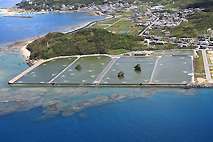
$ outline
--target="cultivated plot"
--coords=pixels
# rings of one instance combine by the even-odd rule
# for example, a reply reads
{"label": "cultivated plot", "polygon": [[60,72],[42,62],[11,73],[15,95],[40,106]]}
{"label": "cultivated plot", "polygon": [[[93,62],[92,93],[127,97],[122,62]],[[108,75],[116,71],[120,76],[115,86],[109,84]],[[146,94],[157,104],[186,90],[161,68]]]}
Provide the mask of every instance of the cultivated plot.
{"label": "cultivated plot", "polygon": [[76,59],[75,57],[71,57],[69,58],[57,59],[46,62],[40,65],[27,74],[26,73],[23,77],[16,81],[16,83],[46,83],[50,81],[53,78],[61,71],[65,68]]}
{"label": "cultivated plot", "polygon": [[[101,73],[111,60],[111,58],[107,56],[90,56],[86,57],[82,57],[69,68],[55,80],[54,79],[53,83],[93,83],[100,73]],[[82,68],[82,70],[77,70],[74,68],[78,65],[80,65]]]}
{"label": "cultivated plot", "polygon": [[[154,57],[123,57],[119,59],[118,59],[108,72],[103,79],[102,78],[101,84],[135,84],[144,83],[148,84],[154,67],[156,59],[158,58]],[[141,72],[139,71],[135,71],[133,67],[140,63],[141,67]],[[122,78],[120,78],[117,76],[120,71],[124,72],[124,77]]]}
{"label": "cultivated plot", "polygon": [[189,57],[176,57],[172,56],[174,57],[163,57],[159,59],[157,66],[152,82],[154,84],[184,84],[189,83],[191,82],[192,68],[191,58]]}

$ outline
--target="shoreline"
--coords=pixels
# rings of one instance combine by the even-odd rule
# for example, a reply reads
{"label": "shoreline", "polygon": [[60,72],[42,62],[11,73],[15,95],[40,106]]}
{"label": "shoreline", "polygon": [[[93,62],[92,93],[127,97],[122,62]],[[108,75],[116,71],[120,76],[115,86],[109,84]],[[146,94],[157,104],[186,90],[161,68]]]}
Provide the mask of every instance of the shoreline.
{"label": "shoreline", "polygon": [[[26,48],[28,44],[33,42],[35,40],[46,35],[47,33],[43,34],[42,34],[38,36],[30,37],[25,39],[12,42],[9,43],[5,45],[7,48],[7,49],[0,51],[1,52],[7,52],[12,50],[16,50],[18,49],[22,54],[25,58],[25,60],[29,59],[30,55],[30,51]],[[88,22],[84,22],[75,26],[72,26],[71,29],[73,30],[69,30],[61,33],[65,33],[64,34],[72,32],[87,26],[88,25],[93,22],[95,21],[90,21]],[[113,17],[114,16],[108,15],[104,15],[107,17],[103,20],[107,20]],[[77,11],[71,11],[67,12],[63,12],[66,13],[70,13],[79,12]],[[80,11],[83,12],[87,12],[85,11]]]}

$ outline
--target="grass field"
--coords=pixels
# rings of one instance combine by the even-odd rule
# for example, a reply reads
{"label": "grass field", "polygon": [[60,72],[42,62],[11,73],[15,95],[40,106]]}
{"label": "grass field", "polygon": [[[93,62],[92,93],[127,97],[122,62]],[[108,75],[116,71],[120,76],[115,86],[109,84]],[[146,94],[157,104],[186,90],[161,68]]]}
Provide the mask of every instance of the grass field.
{"label": "grass field", "polygon": [[198,59],[194,59],[194,68],[196,73],[205,73],[204,65],[203,61],[202,52],[200,51],[198,51],[199,58]]}

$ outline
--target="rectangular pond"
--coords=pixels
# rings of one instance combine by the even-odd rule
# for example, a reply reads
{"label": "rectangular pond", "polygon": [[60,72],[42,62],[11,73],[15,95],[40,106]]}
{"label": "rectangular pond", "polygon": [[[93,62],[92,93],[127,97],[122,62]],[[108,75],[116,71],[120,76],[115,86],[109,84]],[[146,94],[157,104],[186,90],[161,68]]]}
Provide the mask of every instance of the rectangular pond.
{"label": "rectangular pond", "polygon": [[50,81],[53,78],[60,72],[70,64],[76,59],[75,57],[71,57],[69,58],[55,59],[44,63],[40,65],[31,71],[27,74],[26,74],[21,78],[14,83],[46,83]]}
{"label": "rectangular pond", "polygon": [[153,54],[158,55],[193,55],[194,54],[193,50],[156,50],[158,51],[154,51]]}
{"label": "rectangular pond", "polygon": [[[150,78],[157,58],[155,57],[122,57],[116,61],[109,71],[102,80],[101,83],[104,84],[134,84],[145,83],[149,83]],[[141,72],[139,71],[135,71],[133,67],[140,63],[141,67]],[[124,72],[124,77],[122,78],[118,78],[117,76],[120,71]]]}
{"label": "rectangular pond", "polygon": [[[82,57],[69,68],[55,80],[54,79],[53,83],[93,83],[95,80],[108,64],[111,60],[111,58],[107,56],[90,56],[86,57]],[[77,70],[74,68],[78,65],[81,65],[82,69],[83,70]]]}
{"label": "rectangular pond", "polygon": [[153,78],[152,83],[156,84],[160,83],[161,84],[177,84],[175,83],[181,84],[190,83],[191,81],[192,65],[191,58],[189,57],[176,57],[172,56],[174,57],[161,57],[158,62],[156,70]]}

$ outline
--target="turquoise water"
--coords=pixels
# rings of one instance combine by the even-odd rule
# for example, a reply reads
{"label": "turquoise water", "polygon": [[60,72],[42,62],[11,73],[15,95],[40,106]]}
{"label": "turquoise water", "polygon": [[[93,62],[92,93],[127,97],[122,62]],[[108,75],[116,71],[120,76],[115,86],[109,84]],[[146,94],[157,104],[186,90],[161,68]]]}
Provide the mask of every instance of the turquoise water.
{"label": "turquoise water", "polygon": [[[190,89],[188,90],[179,88],[143,88],[95,87],[9,87],[6,82],[29,67],[25,64],[23,56],[18,51],[11,51],[9,52],[1,52],[0,56],[0,136],[2,142],[12,142],[16,141],[29,142],[35,142],[42,141],[44,142],[55,141],[92,142],[128,142],[132,141],[137,142],[160,142],[158,141],[167,142],[199,142],[203,141],[208,142],[212,142],[213,136],[212,132],[213,118],[213,95],[213,89]],[[0,30],[4,27],[4,31],[8,31],[8,33],[1,34],[0,41],[15,41],[21,38],[32,36],[26,27],[23,31],[15,30],[10,31],[13,26],[17,29],[22,29],[22,24],[26,19],[22,21],[16,18],[12,19],[0,19],[2,25],[13,19],[10,26],[2,26]],[[46,24],[45,28],[53,30],[51,25]],[[39,20],[33,24],[39,25]],[[60,19],[59,17],[64,15],[55,15]],[[54,14],[49,16],[53,18]],[[35,29],[33,34],[36,35]],[[36,34],[40,34],[39,30]]]}
{"label": "turquoise water", "polygon": [[5,34],[0,34],[0,45],[4,43],[9,43],[14,41],[21,40],[26,38],[33,37],[41,35],[44,35],[49,32],[53,32],[60,31],[62,32],[71,30],[74,26],[78,26],[80,24],[85,23],[90,21],[104,19],[104,17],[88,16],[91,14],[87,13],[68,13],[60,14],[48,13],[50,14],[38,15],[33,15],[33,18],[24,18],[4,17],[0,17],[0,33],[4,33]]}

